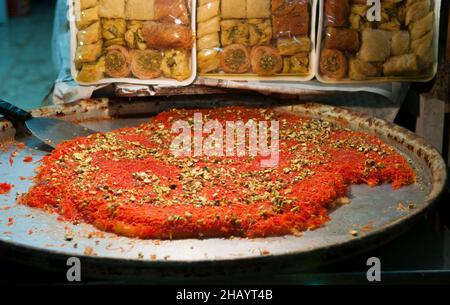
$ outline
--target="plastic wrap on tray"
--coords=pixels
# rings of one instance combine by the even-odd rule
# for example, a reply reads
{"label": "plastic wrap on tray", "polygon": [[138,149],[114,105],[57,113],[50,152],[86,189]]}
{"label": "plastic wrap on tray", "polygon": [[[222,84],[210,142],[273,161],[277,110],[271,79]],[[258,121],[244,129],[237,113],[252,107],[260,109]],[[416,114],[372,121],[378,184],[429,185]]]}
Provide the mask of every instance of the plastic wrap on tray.
{"label": "plastic wrap on tray", "polygon": [[291,1],[279,0],[272,0],[272,19],[274,36],[277,38],[287,36],[289,37],[299,35],[308,35],[309,31],[310,15],[308,7],[308,1],[304,0]]}
{"label": "plastic wrap on tray", "polygon": [[200,74],[211,77],[239,80],[278,79],[307,80],[313,78],[314,29],[311,25],[315,18],[316,1],[300,0],[198,0],[197,5],[197,67]]}
{"label": "plastic wrap on tray", "polygon": [[89,84],[116,82],[123,82],[143,84],[186,85],[193,81],[195,77],[195,40],[194,36],[195,22],[191,13],[192,0],[72,0],[70,6],[72,43],[73,64],[72,71],[75,79],[79,82]]}
{"label": "plastic wrap on tray", "polygon": [[403,0],[381,1],[379,15],[380,19],[372,19],[377,14],[371,15],[375,6],[362,0],[321,0],[321,9],[320,13],[317,66],[317,76],[319,80],[327,82],[386,81],[426,81],[432,78],[436,72],[437,66],[436,60],[438,35],[437,27],[439,16],[440,0]]}
{"label": "plastic wrap on tray", "polygon": [[156,49],[178,48],[183,49],[190,49],[192,46],[194,38],[190,27],[184,25],[176,24],[161,23],[152,21],[150,21],[143,24],[142,31],[143,36],[146,43],[149,48]]}
{"label": "plastic wrap on tray", "polygon": [[347,26],[349,21],[350,5],[350,0],[325,0],[324,17],[324,25],[327,27],[343,27]]}
{"label": "plastic wrap on tray", "polygon": [[188,9],[184,0],[155,0],[155,19],[161,22],[166,22],[170,23],[175,21],[176,24],[190,25],[190,18],[189,14]]}
{"label": "plastic wrap on tray", "polygon": [[312,48],[312,44],[310,39],[306,36],[301,37],[297,37],[293,36],[295,37],[285,38],[281,38],[277,40],[277,47],[281,55],[294,55],[301,52],[306,53],[310,52]]}
{"label": "plastic wrap on tray", "polygon": [[346,51],[350,53],[356,53],[359,49],[360,45],[359,40],[359,35],[358,31],[351,29],[343,28],[327,27],[325,35],[325,49],[336,49],[342,51]]}

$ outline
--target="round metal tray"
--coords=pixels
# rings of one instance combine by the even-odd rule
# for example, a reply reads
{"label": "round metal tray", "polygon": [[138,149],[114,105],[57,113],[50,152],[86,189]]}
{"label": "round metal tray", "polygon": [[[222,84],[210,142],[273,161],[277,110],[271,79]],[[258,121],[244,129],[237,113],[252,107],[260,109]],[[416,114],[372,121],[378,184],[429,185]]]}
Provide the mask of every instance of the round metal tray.
{"label": "round metal tray", "polygon": [[[131,103],[103,100],[88,100],[75,104],[42,108],[32,111],[35,116],[52,116],[76,122],[99,131],[107,131],[126,126],[133,126],[146,121],[151,115],[172,107],[215,107],[233,104],[274,107],[278,111],[289,111],[303,116],[321,118],[337,122],[353,129],[375,134],[404,154],[417,173],[417,180],[415,184],[394,191],[389,184],[373,187],[357,185],[351,187],[351,203],[331,212],[331,221],[317,230],[304,232],[302,237],[291,236],[249,239],[242,238],[224,239],[220,238],[162,241],[133,239],[102,232],[87,224],[76,225],[58,220],[58,215],[16,204],[16,193],[26,192],[33,182],[29,178],[33,176],[38,162],[24,163],[23,158],[31,153],[35,162],[47,153],[37,139],[27,136],[15,139],[26,144],[26,148],[18,151],[13,164],[9,164],[10,152],[16,148],[14,144],[6,151],[0,153],[0,182],[12,183],[15,187],[8,195],[0,195],[0,248],[13,254],[16,259],[48,268],[64,268],[67,257],[74,256],[82,258],[84,272],[103,277],[136,279],[169,276],[207,275],[268,270],[307,270],[347,255],[356,254],[380,245],[397,236],[402,232],[435,201],[442,191],[446,180],[446,169],[445,164],[438,152],[412,133],[400,127],[375,118],[370,118],[339,108],[316,104],[293,105],[281,104],[265,98],[257,102],[253,100],[217,96],[207,98],[181,97],[170,99],[156,99]],[[0,120],[0,143],[6,143],[12,139],[15,131],[9,122]],[[411,201],[415,208],[399,208],[399,201],[406,207]],[[349,230],[358,230],[358,236],[349,235]],[[66,240],[67,234],[74,235],[72,240]]]}

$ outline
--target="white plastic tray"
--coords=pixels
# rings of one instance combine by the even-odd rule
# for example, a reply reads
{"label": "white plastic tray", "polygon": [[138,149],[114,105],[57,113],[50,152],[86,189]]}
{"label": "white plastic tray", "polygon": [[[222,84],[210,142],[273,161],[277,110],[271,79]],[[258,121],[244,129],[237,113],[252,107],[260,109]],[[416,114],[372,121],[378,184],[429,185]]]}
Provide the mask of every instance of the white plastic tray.
{"label": "white plastic tray", "polygon": [[321,75],[319,68],[320,57],[322,40],[323,40],[323,36],[324,0],[319,0],[319,15],[316,50],[315,62],[315,77],[321,82],[331,84],[353,84],[370,83],[393,82],[427,82],[433,79],[437,72],[438,60],[439,27],[440,21],[440,14],[441,0],[431,0],[434,7],[435,17],[435,31],[433,39],[433,42],[435,61],[433,65],[433,69],[431,74],[425,76],[411,77],[400,76],[378,77],[369,77],[365,80],[359,81],[349,79],[348,77],[339,81],[331,79]]}
{"label": "white plastic tray", "polygon": [[[76,38],[78,30],[76,26],[75,18],[74,0],[67,0],[69,8],[68,14],[68,18],[70,26],[70,41],[71,63],[71,73],[74,80],[81,85],[97,85],[115,83],[122,83],[135,84],[170,87],[188,86],[195,80],[197,73],[196,50],[196,40],[193,44],[193,48],[191,50],[191,74],[189,78],[183,81],[162,77],[147,80],[143,80],[136,78],[129,77],[125,78],[114,78],[106,77],[96,82],[92,82],[86,83],[77,81],[78,70],[76,68],[74,63],[75,53],[77,45],[77,38]],[[196,32],[196,0],[191,0],[191,26],[194,37]]]}
{"label": "white plastic tray", "polygon": [[316,58],[316,27],[317,5],[317,0],[309,0],[311,11],[310,25],[310,29],[311,49],[309,59],[309,74],[305,75],[296,75],[280,74],[273,76],[259,76],[255,74],[251,73],[241,74],[231,74],[222,72],[218,73],[199,73],[199,77],[200,76],[207,78],[220,79],[236,81],[295,81],[302,82],[311,80],[314,78],[316,69],[315,66],[317,61]]}

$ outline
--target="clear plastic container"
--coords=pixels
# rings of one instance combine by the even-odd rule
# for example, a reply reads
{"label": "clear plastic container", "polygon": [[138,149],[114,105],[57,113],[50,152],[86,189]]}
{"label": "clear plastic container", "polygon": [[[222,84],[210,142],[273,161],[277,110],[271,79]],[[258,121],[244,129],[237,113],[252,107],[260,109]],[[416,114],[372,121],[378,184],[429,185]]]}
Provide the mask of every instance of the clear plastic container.
{"label": "clear plastic container", "polygon": [[326,83],[343,83],[408,82],[426,82],[432,79],[437,71],[440,8],[441,0],[407,0],[397,3],[390,1],[382,2],[381,22],[371,22],[367,20],[367,11],[371,6],[365,5],[366,1],[354,0],[319,0],[319,16],[316,67],[316,76],[319,81]]}
{"label": "clear plastic container", "polygon": [[197,0],[197,60],[198,74],[203,77],[239,81],[308,81],[314,77],[315,68],[316,14],[317,0],[297,0],[291,1],[273,0]]}
{"label": "clear plastic container", "polygon": [[196,51],[195,34],[196,28],[195,15],[196,0],[169,0],[68,0],[69,8],[68,16],[70,27],[71,51],[71,72],[74,79],[81,85],[92,85],[114,83],[123,83],[162,86],[186,86],[192,83],[196,77]]}

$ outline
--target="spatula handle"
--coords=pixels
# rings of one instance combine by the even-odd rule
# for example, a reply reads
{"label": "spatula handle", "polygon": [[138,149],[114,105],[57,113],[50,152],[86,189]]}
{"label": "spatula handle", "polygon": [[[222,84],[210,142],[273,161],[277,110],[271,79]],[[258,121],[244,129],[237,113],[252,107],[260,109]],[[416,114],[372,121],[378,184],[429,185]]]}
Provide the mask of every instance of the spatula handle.
{"label": "spatula handle", "polygon": [[31,113],[15,106],[12,104],[1,99],[0,100],[0,114],[1,114],[14,123],[24,122],[32,118],[32,117]]}

